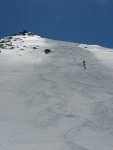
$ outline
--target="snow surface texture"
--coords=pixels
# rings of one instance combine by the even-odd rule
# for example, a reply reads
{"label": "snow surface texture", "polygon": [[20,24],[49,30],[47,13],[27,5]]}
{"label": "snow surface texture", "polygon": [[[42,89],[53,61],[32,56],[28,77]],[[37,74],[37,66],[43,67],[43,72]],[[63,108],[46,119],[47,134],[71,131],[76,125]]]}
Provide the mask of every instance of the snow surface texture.
{"label": "snow surface texture", "polygon": [[[27,35],[18,35],[5,38],[0,40],[0,83],[0,150],[74,150],[113,150],[113,50],[98,46],[79,44],[57,41],[46,39],[36,35]],[[45,49],[50,49],[52,52],[48,54],[43,53]],[[86,70],[83,66],[83,61],[86,61]]]}

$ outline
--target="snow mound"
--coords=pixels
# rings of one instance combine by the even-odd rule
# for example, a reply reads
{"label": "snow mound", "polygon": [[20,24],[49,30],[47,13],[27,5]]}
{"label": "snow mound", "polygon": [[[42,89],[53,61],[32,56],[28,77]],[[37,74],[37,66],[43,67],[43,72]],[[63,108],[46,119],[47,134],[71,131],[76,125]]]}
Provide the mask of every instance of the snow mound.
{"label": "snow mound", "polygon": [[[0,114],[0,150],[49,150],[113,150],[113,50],[105,48],[100,46],[88,45],[73,43],[52,40],[40,37],[35,34],[20,34],[4,38],[0,40]],[[49,49],[50,53],[45,54],[45,49]],[[83,61],[85,61],[86,69],[84,68]]]}

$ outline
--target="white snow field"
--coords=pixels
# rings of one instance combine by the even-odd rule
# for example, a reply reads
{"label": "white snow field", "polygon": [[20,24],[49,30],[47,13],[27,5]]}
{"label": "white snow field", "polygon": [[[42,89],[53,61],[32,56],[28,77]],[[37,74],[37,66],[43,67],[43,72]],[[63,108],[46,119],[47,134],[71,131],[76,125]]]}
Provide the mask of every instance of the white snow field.
{"label": "white snow field", "polygon": [[[28,35],[27,33],[24,35],[17,35],[5,38],[0,40],[0,51],[1,49],[0,58],[0,150],[113,150],[113,49],[110,49],[94,45],[89,45],[64,42],[46,39],[36,35]],[[44,49],[49,49],[52,51],[48,54],[44,53]],[[83,61],[86,61],[86,70],[83,66]]]}

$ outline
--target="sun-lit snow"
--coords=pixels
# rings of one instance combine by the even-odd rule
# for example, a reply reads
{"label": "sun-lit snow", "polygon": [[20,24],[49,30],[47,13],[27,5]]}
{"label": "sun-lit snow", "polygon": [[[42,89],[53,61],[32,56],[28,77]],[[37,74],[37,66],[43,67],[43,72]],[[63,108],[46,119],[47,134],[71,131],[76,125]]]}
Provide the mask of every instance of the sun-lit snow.
{"label": "sun-lit snow", "polygon": [[[110,49],[99,46],[72,43],[59,41],[51,40],[35,35],[29,35],[19,35],[13,36],[7,41],[6,37],[2,43],[2,38],[0,41],[1,48],[0,59],[0,150],[74,150],[113,150],[113,49]],[[48,54],[44,53],[44,49],[49,49],[52,51]],[[86,70],[83,66],[83,60],[86,64]]]}
{"label": "sun-lit snow", "polygon": [[101,62],[102,60],[102,65],[103,63],[106,67],[106,65],[110,67],[110,69],[113,64],[113,49],[107,48],[102,47],[97,45],[92,45],[80,44],[79,48],[80,47],[83,48],[87,48],[87,50],[88,50],[94,54]]}

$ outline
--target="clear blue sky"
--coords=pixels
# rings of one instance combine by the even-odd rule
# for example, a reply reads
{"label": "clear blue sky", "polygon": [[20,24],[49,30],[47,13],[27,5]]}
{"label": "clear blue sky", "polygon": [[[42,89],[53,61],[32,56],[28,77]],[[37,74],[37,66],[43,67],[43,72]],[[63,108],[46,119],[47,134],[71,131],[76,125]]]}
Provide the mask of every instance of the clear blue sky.
{"label": "clear blue sky", "polygon": [[0,37],[1,37],[12,34],[24,29],[34,32],[49,38],[68,41],[72,41],[81,43],[96,44],[102,45],[108,47],[112,47],[113,49],[113,0],[0,0]]}

